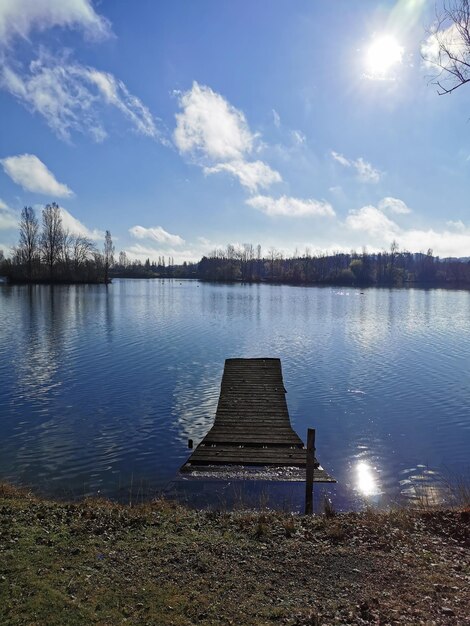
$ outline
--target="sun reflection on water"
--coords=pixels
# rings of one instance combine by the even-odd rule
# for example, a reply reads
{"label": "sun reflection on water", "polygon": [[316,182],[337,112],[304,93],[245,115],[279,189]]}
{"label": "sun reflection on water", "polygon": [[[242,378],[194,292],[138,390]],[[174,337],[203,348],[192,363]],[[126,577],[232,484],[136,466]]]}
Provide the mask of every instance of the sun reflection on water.
{"label": "sun reflection on water", "polygon": [[381,494],[381,490],[377,480],[375,469],[371,467],[371,465],[364,461],[359,461],[356,466],[356,488],[362,495],[367,497],[376,496]]}

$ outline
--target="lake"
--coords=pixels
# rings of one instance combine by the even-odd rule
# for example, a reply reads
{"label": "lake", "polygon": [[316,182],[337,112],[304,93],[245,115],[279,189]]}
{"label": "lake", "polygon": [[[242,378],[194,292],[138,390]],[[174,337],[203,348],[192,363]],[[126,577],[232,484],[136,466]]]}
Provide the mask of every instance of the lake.
{"label": "lake", "polygon": [[[175,491],[173,479],[188,455],[187,440],[201,441],[214,419],[225,358],[234,357],[280,357],[292,425],[304,440],[308,426],[317,428],[317,454],[323,466],[338,480],[338,486],[316,488],[316,494],[329,494],[337,508],[357,508],[368,502],[379,505],[405,497],[440,501],[451,486],[470,477],[470,292],[462,291],[407,289],[354,289],[236,284],[212,284],[195,281],[121,279],[108,286],[0,286],[0,479],[31,486],[42,493],[63,497],[103,494],[113,497],[143,497],[165,488]],[[301,482],[271,486],[271,497],[288,499],[293,509],[299,508],[303,491]],[[199,489],[210,493],[210,482]],[[198,490],[192,483],[187,492]]]}

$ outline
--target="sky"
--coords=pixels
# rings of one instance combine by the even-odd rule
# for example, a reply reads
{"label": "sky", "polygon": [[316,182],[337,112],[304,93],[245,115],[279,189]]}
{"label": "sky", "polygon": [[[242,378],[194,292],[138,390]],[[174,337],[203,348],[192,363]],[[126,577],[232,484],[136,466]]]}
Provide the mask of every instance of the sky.
{"label": "sky", "polygon": [[394,240],[402,251],[432,251],[441,257],[470,255],[470,86],[463,86],[449,95],[438,95],[430,66],[421,55],[432,50],[432,32],[437,6],[428,0],[371,1],[367,0],[236,0],[173,0],[169,2],[118,0],[0,0],[0,247],[7,255],[18,241],[18,218],[23,206],[33,206],[39,214],[46,203],[58,202],[65,227],[72,233],[88,235],[101,249],[105,230],[110,229],[117,253],[123,249],[131,260],[172,256],[177,263],[195,260],[229,244],[261,244],[264,253],[273,247],[284,254],[387,249]]}

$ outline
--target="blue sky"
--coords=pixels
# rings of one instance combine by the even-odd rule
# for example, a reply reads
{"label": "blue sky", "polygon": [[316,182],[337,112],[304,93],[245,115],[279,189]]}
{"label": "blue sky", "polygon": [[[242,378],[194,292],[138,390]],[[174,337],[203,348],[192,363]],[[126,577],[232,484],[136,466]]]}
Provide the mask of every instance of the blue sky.
{"label": "blue sky", "polygon": [[422,0],[383,1],[239,0],[235,2],[176,0],[169,2],[117,0],[0,0],[0,247],[7,253],[18,240],[17,218],[24,205],[40,208],[53,200],[62,207],[64,222],[71,232],[88,234],[101,248],[104,229],[111,229],[117,252],[124,249],[130,258],[173,256],[176,261],[197,260],[217,247],[250,242],[290,254],[296,251],[381,250],[396,239],[401,249],[416,251],[431,249],[441,256],[470,256],[470,88],[464,86],[448,96],[439,96],[429,80],[431,69],[423,64],[421,51],[435,18],[435,3]]}

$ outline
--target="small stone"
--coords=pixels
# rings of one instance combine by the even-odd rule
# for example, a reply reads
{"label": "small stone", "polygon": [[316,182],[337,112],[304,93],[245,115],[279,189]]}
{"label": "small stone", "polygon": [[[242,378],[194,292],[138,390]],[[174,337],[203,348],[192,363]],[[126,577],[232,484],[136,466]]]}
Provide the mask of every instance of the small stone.
{"label": "small stone", "polygon": [[441,607],[441,611],[444,615],[453,616],[454,614],[454,612],[451,608],[447,607]]}

